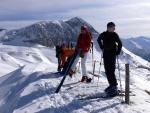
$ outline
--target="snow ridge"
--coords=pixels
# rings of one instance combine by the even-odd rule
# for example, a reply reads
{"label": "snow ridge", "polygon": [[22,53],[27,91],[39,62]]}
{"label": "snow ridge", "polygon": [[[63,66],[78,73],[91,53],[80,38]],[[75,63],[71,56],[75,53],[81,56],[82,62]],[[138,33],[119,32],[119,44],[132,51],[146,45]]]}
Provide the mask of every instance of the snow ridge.
{"label": "snow ridge", "polygon": [[[30,26],[27,28],[23,28],[18,31],[13,31],[9,32],[12,39],[10,42],[7,42],[8,45],[0,45],[0,69],[1,67],[0,74],[0,113],[99,113],[103,112],[114,113],[149,113],[150,111],[149,107],[150,101],[149,94],[145,91],[149,91],[150,83],[150,63],[142,58],[137,56],[123,47],[121,53],[118,57],[119,59],[121,79],[123,90],[125,90],[125,64],[129,62],[130,68],[130,85],[131,95],[136,95],[130,97],[131,101],[131,106],[124,104],[120,104],[120,97],[116,97],[109,99],[103,99],[87,100],[83,101],[79,100],[80,95],[87,95],[91,96],[96,95],[96,96],[104,94],[104,90],[108,85],[104,69],[103,60],[101,69],[99,74],[100,60],[102,53],[97,42],[97,38],[98,33],[93,31],[95,38],[93,38],[94,48],[94,59],[96,62],[95,67],[95,74],[100,76],[99,80],[95,77],[91,84],[84,83],[70,90],[67,90],[69,86],[81,80],[82,74],[79,68],[79,72],[71,78],[68,75],[61,90],[58,94],[54,93],[63,76],[63,75],[53,73],[57,71],[57,59],[55,56],[55,49],[35,44],[28,44],[22,41],[22,39],[29,40],[29,39],[21,37],[18,34],[24,33],[24,30],[32,30],[32,27],[35,31],[34,32],[39,32],[38,29],[45,29],[49,28],[48,24],[55,25],[49,29],[54,30],[58,32],[62,30],[62,34],[64,29],[69,29],[75,33],[79,33],[78,28],[84,21],[80,18],[76,17],[70,21],[62,22],[64,21],[39,22]],[[90,52],[86,63],[87,71],[93,72],[92,61],[92,55]],[[116,70],[115,72],[118,82],[120,81],[118,69],[118,65],[116,63]],[[33,35],[32,39],[37,38]],[[117,88],[120,89],[120,83]],[[88,76],[92,78],[92,74]],[[69,26],[74,26],[74,30],[73,28]],[[56,32],[49,32],[54,34]],[[48,31],[43,34],[49,33]],[[18,41],[20,44],[18,47]],[[133,41],[137,44],[139,43]],[[34,28],[35,26],[36,30]]]}
{"label": "snow ridge", "polygon": [[[0,95],[0,113],[37,113],[68,112],[72,113],[85,112],[85,113],[92,112],[107,112],[136,113],[140,111],[145,113],[149,113],[149,109],[146,108],[149,106],[149,95],[143,90],[149,90],[150,85],[149,82],[149,70],[145,68],[139,68],[140,64],[147,67],[150,67],[149,63],[141,58],[133,54],[124,48],[119,56],[120,69],[123,88],[124,90],[125,72],[125,63],[130,63],[131,85],[131,90],[136,96],[131,98],[131,102],[135,103],[130,106],[120,104],[120,97],[116,97],[112,99],[107,99],[89,100],[82,102],[78,100],[80,95],[84,94],[91,95],[99,95],[103,94],[103,90],[108,84],[106,80],[106,76],[104,71],[103,62],[102,65],[101,71],[99,74],[99,64],[101,53],[98,44],[94,38],[94,60],[96,60],[96,66],[95,73],[100,75],[99,84],[99,88],[97,85],[98,79],[94,77],[94,82],[90,84],[83,83],[77,87],[70,90],[66,90],[70,85],[80,80],[82,76],[81,73],[77,73],[71,80],[68,75],[59,94],[54,94],[55,91],[63,76],[58,74],[54,74],[57,68],[57,60],[55,57],[55,52],[54,48],[49,48],[42,46],[36,45],[32,47],[24,47],[16,46],[0,45],[1,52],[6,54],[12,57],[10,64],[12,68],[7,67],[7,72],[0,71],[0,91],[4,91]],[[89,52],[88,57],[87,64],[87,70],[92,72],[92,62],[91,64],[92,56]],[[8,64],[7,61],[7,56],[0,54],[0,55],[4,57],[3,63],[0,66],[2,68],[4,64]],[[20,61],[21,66],[14,66]],[[116,68],[116,74],[118,79],[118,71]]]}

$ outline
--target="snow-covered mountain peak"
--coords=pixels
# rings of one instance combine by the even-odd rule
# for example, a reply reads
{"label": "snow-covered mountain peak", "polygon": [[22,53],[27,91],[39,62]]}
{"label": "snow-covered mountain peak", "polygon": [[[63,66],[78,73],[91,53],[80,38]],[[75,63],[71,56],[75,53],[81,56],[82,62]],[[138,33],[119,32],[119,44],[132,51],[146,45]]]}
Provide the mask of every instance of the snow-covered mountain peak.
{"label": "snow-covered mountain peak", "polygon": [[[69,24],[69,25],[72,24],[76,27],[76,26],[80,26],[78,27],[83,26],[84,26],[84,25],[88,27],[88,29],[94,28],[91,26],[93,25],[91,25],[81,18],[80,17],[77,17],[73,18],[65,22]],[[73,26],[72,25],[72,27],[73,27]]]}
{"label": "snow-covered mountain peak", "polygon": [[67,21],[71,21],[76,23],[79,22],[85,22],[82,18],[78,17],[75,17]]}
{"label": "snow-covered mountain peak", "polygon": [[[43,45],[52,47],[52,46],[60,44],[66,42],[64,43],[76,42],[78,36],[81,31],[80,32],[80,27],[83,25],[87,26],[89,30],[93,36],[93,38],[97,38],[97,37],[99,34],[92,26],[82,19],[77,17],[74,18],[69,20],[64,22],[65,21],[60,20],[58,21],[44,21],[38,22],[34,24],[28,26],[20,29],[12,30],[7,33],[1,37],[1,41],[5,44],[9,44],[9,45],[16,39],[22,40],[24,42],[34,43]],[[16,44],[17,46],[17,43]]]}

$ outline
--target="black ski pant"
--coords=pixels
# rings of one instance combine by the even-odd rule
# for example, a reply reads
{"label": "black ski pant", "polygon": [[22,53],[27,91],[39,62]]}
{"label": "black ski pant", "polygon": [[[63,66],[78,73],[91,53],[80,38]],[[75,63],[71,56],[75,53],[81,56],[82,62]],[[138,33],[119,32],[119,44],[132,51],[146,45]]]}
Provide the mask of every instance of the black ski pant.
{"label": "black ski pant", "polygon": [[116,56],[115,51],[109,50],[104,50],[103,54],[104,64],[105,71],[109,85],[114,86],[118,85],[117,82],[115,74],[115,68],[116,60]]}

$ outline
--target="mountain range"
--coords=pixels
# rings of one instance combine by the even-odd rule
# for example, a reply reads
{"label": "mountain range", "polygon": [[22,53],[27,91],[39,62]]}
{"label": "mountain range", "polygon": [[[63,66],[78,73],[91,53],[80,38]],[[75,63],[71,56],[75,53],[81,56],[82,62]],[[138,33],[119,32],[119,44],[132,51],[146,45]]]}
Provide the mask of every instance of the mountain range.
{"label": "mountain range", "polygon": [[[129,73],[130,77],[130,99],[131,105],[123,104],[125,96],[116,97],[112,98],[107,98],[90,100],[83,100],[89,97],[95,97],[104,95],[104,89],[110,84],[108,84],[103,61],[101,62],[102,53],[97,42],[97,38],[99,34],[94,28],[82,19],[77,17],[64,22],[60,21],[38,22],[24,28],[9,31],[1,30],[0,34],[4,32],[4,35],[1,37],[0,52],[0,113],[99,113],[103,112],[112,113],[150,113],[150,108],[148,107],[150,103],[149,92],[150,82],[150,63],[147,61],[129,51],[123,47],[121,53],[118,57],[115,73],[118,83],[118,90],[123,91],[123,96],[125,90],[126,74],[125,63],[130,65],[130,69]],[[78,72],[71,78],[67,76],[59,93],[54,93],[64,76],[58,73],[57,72],[58,62],[56,56],[56,52],[53,46],[57,44],[72,42],[76,41],[78,33],[80,32],[80,25],[86,25],[89,29],[93,36],[93,55],[89,52],[87,56],[86,66],[87,72],[93,72],[100,77],[95,77],[91,74],[87,75],[92,78],[93,78],[92,83],[83,83],[71,89],[67,89],[73,86],[81,80],[82,76],[80,62],[78,62],[77,66]],[[146,51],[140,44],[134,41],[136,44],[135,48],[139,48]],[[44,43],[50,40],[50,45]],[[94,65],[92,64],[94,59]],[[132,49],[132,45],[130,49]],[[51,47],[44,47],[49,46]]]}
{"label": "mountain range", "polygon": [[150,62],[150,38],[145,37],[141,36],[140,37],[132,38],[122,39],[123,45],[124,47],[133,53],[137,55]]}
{"label": "mountain range", "polygon": [[[7,41],[9,45],[11,41],[13,44],[14,40],[15,42],[21,40],[24,42],[27,42],[39,44],[52,47],[52,46],[57,45],[59,45],[63,43],[67,43],[76,42],[78,36],[80,32],[80,26],[84,25],[88,27],[89,31],[91,32],[93,37],[97,37],[99,33],[95,30],[92,26],[82,19],[77,17],[76,17],[64,22],[62,20],[58,21],[44,21],[38,22],[29,26],[19,29],[11,30],[1,37],[1,41],[7,44]],[[17,44],[16,42],[15,44]]]}
{"label": "mountain range", "polygon": [[[0,38],[2,43],[6,45],[17,45],[19,46],[24,45],[25,42],[27,42],[26,44],[29,46],[31,44],[27,43],[29,42],[35,44],[40,44],[45,46],[52,47],[56,45],[60,45],[63,43],[75,43],[80,32],[80,26],[84,25],[87,26],[93,37],[93,39],[97,39],[99,32],[94,29],[91,25],[82,19],[78,17],[76,17],[66,21],[61,21],[63,20],[55,21],[44,21],[38,22],[36,23],[20,29],[17,29],[8,31],[5,29],[0,29]],[[140,36],[142,37],[132,38],[122,39],[123,45],[125,48],[137,55],[150,62],[150,38],[144,37]]]}

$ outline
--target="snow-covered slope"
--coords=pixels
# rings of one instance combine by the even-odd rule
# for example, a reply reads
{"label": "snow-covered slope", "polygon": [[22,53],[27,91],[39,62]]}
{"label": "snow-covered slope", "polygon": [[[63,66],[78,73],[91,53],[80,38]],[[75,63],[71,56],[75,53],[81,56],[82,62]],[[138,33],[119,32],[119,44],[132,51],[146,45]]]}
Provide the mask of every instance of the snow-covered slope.
{"label": "snow-covered slope", "polygon": [[0,29],[0,37],[6,34],[7,30],[5,29]]}
{"label": "snow-covered slope", "polygon": [[126,39],[122,39],[123,43],[123,46],[129,50],[130,51],[139,56],[140,56],[145,59],[149,61],[150,61],[150,45],[149,47],[150,43],[150,38],[144,37],[140,36],[142,37],[132,38]]}
{"label": "snow-covered slope", "polygon": [[[100,73],[100,79],[94,78],[93,82],[88,84],[84,83],[77,87],[67,91],[68,86],[80,80],[82,76],[81,77],[81,73],[77,73],[73,78],[67,77],[61,90],[59,94],[54,94],[55,91],[62,78],[62,76],[58,74],[53,74],[57,69],[57,60],[55,57],[55,48],[49,48],[38,45],[32,45],[32,47],[15,46],[5,45],[0,45],[0,58],[1,56],[0,71],[0,113],[103,113],[101,112],[110,113],[149,113],[150,111],[149,107],[150,103],[150,96],[144,91],[146,90],[150,91],[149,89],[150,85],[150,70],[142,68],[138,68],[138,65],[142,65],[146,67],[150,67],[150,64],[146,61],[135,55],[123,48],[123,51],[119,57],[122,84],[124,90],[125,74],[125,63],[130,63],[130,69],[131,81],[130,85],[131,89],[131,95],[135,94],[137,96],[131,96],[131,107],[125,104],[121,104],[120,101],[121,101],[120,97],[115,97],[111,99],[107,99],[85,100],[78,100],[80,94],[99,95],[103,94],[104,90],[108,84],[105,75],[103,65]],[[99,75],[99,63],[101,55],[96,39],[94,39],[94,60],[96,60],[96,66],[95,73]],[[92,56],[89,52],[87,63],[87,70],[92,72]],[[118,71],[116,68],[116,75],[119,80]],[[97,88],[97,81],[100,84]]]}

